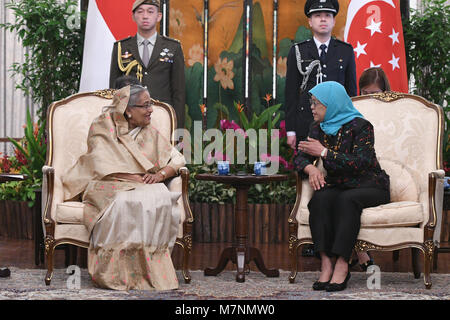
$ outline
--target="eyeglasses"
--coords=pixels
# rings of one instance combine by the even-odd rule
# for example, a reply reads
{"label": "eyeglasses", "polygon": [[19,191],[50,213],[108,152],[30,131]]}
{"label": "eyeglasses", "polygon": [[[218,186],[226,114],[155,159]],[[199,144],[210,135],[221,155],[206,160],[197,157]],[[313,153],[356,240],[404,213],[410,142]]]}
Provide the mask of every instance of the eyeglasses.
{"label": "eyeglasses", "polygon": [[318,105],[316,104],[320,104],[320,102],[314,99],[310,98],[309,101],[311,106],[312,104],[314,107]]}
{"label": "eyeglasses", "polygon": [[133,107],[141,108],[145,108],[147,109],[152,107],[152,105],[150,104],[145,104],[143,105],[133,105]]}

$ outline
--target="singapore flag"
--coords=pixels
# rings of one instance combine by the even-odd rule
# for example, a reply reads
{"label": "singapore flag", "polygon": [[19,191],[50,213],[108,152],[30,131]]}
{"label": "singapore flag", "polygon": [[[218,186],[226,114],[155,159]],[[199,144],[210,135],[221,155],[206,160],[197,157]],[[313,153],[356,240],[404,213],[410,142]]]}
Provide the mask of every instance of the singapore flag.
{"label": "singapore flag", "polygon": [[87,18],[86,27],[82,69],[80,85],[80,92],[92,91],[105,89],[109,87],[109,78],[111,57],[113,46],[116,41],[136,34],[137,29],[136,25],[132,19],[132,5],[135,0],[89,0],[88,14]]}
{"label": "singapore flag", "polygon": [[381,67],[385,72],[389,80],[392,91],[404,92],[408,93],[408,86],[403,32],[400,11],[400,0],[351,0],[348,10],[344,36],[344,40],[353,46],[355,54],[357,73],[357,80],[365,69],[372,67]]}

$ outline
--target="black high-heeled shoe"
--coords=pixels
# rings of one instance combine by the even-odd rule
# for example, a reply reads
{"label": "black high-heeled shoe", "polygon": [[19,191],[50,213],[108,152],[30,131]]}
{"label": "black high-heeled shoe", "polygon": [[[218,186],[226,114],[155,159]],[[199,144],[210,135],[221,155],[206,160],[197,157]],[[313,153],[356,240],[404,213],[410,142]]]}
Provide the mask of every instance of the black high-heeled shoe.
{"label": "black high-heeled shoe", "polygon": [[315,281],[313,285],[313,290],[318,291],[325,290],[328,285],[330,282],[330,280],[326,282]]}
{"label": "black high-heeled shoe", "polygon": [[347,288],[347,283],[349,280],[351,276],[350,272],[348,272],[346,277],[344,281],[341,283],[330,283],[326,286],[325,290],[328,292],[332,292],[341,291]]}
{"label": "black high-heeled shoe", "polygon": [[10,270],[7,268],[3,269],[0,269],[0,277],[9,277],[10,275]]}

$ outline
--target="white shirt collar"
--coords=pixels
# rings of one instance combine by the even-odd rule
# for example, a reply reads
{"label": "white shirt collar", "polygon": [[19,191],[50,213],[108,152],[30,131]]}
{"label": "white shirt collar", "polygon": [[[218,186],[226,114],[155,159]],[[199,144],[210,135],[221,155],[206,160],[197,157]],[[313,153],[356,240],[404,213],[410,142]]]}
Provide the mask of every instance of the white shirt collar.
{"label": "white shirt collar", "polygon": [[323,44],[325,44],[327,47],[326,51],[327,50],[328,52],[329,45],[331,38],[331,37],[329,38],[327,42],[323,43],[319,41],[319,40],[314,37],[313,38],[313,39],[315,43],[318,50],[320,50],[320,46]]}
{"label": "white shirt collar", "polygon": [[[151,44],[154,46],[156,41],[157,36],[157,32],[155,32],[151,37],[147,39],[150,43]],[[138,46],[140,46],[145,39],[145,38],[138,33],[137,34],[137,38]]]}

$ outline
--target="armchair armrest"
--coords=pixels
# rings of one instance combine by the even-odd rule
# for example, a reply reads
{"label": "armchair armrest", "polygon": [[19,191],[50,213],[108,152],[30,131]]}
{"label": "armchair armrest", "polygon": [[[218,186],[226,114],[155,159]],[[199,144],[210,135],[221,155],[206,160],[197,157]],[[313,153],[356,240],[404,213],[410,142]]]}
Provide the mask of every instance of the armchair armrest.
{"label": "armchair armrest", "polygon": [[429,173],[429,184],[428,188],[429,192],[429,220],[426,227],[429,231],[434,233],[432,235],[428,234],[428,239],[433,238],[433,242],[439,247],[442,222],[443,203],[444,197],[444,180],[445,174],[444,170],[437,170]]}
{"label": "armchair armrest", "polygon": [[186,216],[185,218],[185,222],[189,223],[193,223],[193,216],[192,212],[190,208],[189,199],[189,183],[190,173],[188,168],[187,167],[183,167],[179,169],[179,172],[181,176],[182,182],[182,198]]}
{"label": "armchair armrest", "polygon": [[[302,201],[306,201],[304,200],[307,199],[308,203],[314,192],[314,191],[310,184],[308,179],[302,179],[301,175],[297,172],[293,172],[296,178],[296,201],[294,207],[289,216],[288,223],[293,223],[297,224],[296,216]],[[323,162],[321,158],[313,163],[326,177],[327,173],[326,170],[323,166]]]}
{"label": "armchair armrest", "polygon": [[296,232],[297,227],[297,224],[296,215],[299,208],[302,194],[302,181],[301,177],[296,170],[291,174],[295,177],[296,181],[296,200],[293,208],[289,216],[288,221],[289,225],[293,225],[295,230],[292,231]]}
{"label": "armchair armrest", "polygon": [[437,178],[444,179],[445,175],[445,171],[443,170],[435,170],[437,171],[433,171],[429,174],[432,174],[436,176]]}
{"label": "armchair armrest", "polygon": [[48,166],[43,166],[42,170],[43,174],[42,197],[42,214],[41,212],[42,219],[44,238],[48,232],[53,235],[54,231],[54,227],[55,223],[51,216],[51,211],[53,195],[54,186],[55,168]]}

